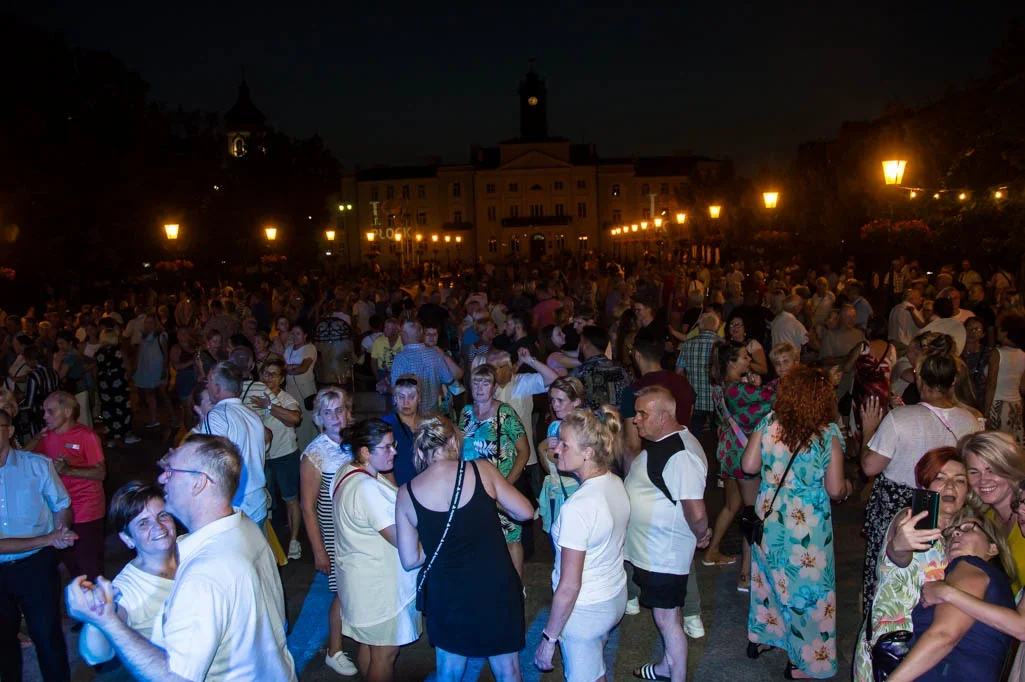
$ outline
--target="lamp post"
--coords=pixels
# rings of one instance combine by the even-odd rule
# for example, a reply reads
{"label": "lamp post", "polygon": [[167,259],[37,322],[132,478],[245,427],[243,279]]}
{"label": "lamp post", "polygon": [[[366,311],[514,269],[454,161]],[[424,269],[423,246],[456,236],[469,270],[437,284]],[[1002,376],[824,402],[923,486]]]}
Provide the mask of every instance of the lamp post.
{"label": "lamp post", "polygon": [[779,196],[779,192],[775,191],[767,191],[762,194],[765,208],[771,210],[777,207]]}
{"label": "lamp post", "polygon": [[278,232],[277,228],[272,226],[267,226],[264,230],[265,236],[267,240],[271,244],[276,241]]}
{"label": "lamp post", "polygon": [[719,205],[709,205],[709,215],[712,220],[718,220],[720,217],[722,207]]}
{"label": "lamp post", "polygon": [[180,228],[179,224],[164,224],[164,230],[167,240],[172,241],[178,240]]}
{"label": "lamp post", "polygon": [[328,242],[333,242],[336,238],[336,231],[328,229],[329,230],[325,230],[325,237]]}
{"label": "lamp post", "polygon": [[901,184],[907,161],[902,159],[882,160],[882,165],[885,184],[889,186],[898,186]]}
{"label": "lamp post", "polygon": [[451,242],[452,238],[451,235],[445,235],[444,240],[446,244],[446,248],[447,264],[451,272]]}

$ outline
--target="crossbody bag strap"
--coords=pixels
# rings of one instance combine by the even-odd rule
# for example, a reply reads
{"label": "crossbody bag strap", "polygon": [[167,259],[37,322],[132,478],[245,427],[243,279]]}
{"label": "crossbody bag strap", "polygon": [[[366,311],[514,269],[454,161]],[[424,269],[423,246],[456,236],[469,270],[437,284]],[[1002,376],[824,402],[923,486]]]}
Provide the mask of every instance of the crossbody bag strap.
{"label": "crossbody bag strap", "polygon": [[344,475],[341,479],[334,484],[332,491],[332,500],[341,486],[341,485],[345,480],[354,474],[363,473],[369,476],[371,475],[364,469],[356,467],[352,470]]}
{"label": "crossbody bag strap", "polygon": [[457,508],[461,494],[466,462],[460,458],[459,467],[457,473],[456,481],[447,519],[444,529],[438,544],[429,561],[424,569],[417,587],[418,592],[422,589],[432,566],[436,559],[443,545],[449,531],[454,514]]}
{"label": "crossbody bag strap", "polygon": [[951,434],[955,441],[955,444],[958,440],[958,436],[954,432],[949,423],[939,410],[939,409],[925,402],[921,402],[920,404],[930,411],[941,423],[947,431]]}
{"label": "crossbody bag strap", "polygon": [[762,519],[763,523],[772,510],[789,472],[799,453],[799,450],[791,455],[790,459],[778,484],[777,484],[775,493],[765,515]]}
{"label": "crossbody bag strap", "polygon": [[723,420],[727,422],[741,447],[746,447],[748,436],[745,434],[729,411],[725,403],[724,391],[718,391],[716,397],[716,406]]}

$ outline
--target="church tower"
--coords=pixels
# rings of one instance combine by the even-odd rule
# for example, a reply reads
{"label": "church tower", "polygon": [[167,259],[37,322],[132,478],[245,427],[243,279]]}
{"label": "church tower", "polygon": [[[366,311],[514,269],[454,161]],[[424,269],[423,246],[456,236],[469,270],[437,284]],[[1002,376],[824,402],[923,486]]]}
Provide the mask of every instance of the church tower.
{"label": "church tower", "polygon": [[259,139],[266,133],[265,116],[253,103],[249,87],[244,77],[239,86],[236,102],[224,117],[226,135],[229,155],[234,158],[241,158],[254,149],[259,149]]}
{"label": "church tower", "polygon": [[534,58],[529,60],[529,70],[524,80],[520,82],[519,88],[520,110],[520,136],[522,141],[543,141],[548,139],[547,114],[547,90],[545,82],[534,70]]}

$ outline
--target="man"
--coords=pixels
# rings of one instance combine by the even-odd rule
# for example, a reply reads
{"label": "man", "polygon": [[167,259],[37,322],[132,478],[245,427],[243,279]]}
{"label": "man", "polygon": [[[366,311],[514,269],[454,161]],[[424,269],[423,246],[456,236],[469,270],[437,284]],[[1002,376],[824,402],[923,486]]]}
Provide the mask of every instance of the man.
{"label": "man", "polygon": [[72,392],[79,406],[79,422],[88,427],[92,427],[92,417],[89,402],[89,390],[85,360],[76,347],[76,341],[72,331],[62,330],[57,333],[56,343],[58,348],[53,359],[54,369],[62,381]]}
{"label": "man", "polygon": [[626,452],[628,457],[633,457],[641,451],[643,445],[632,420],[635,414],[635,401],[637,392],[649,386],[662,386],[669,390],[676,403],[676,421],[685,426],[690,423],[695,403],[695,392],[686,378],[676,373],[662,368],[661,361],[664,347],[648,329],[642,329],[636,333],[631,351],[631,356],[642,376],[624,390],[620,407],[620,411],[624,422]]}
{"label": "man", "polygon": [[718,330],[721,321],[716,313],[708,312],[701,315],[698,319],[698,335],[688,340],[682,345],[676,365],[676,374],[683,376],[694,390],[696,395],[693,414],[690,423],[690,431],[697,439],[701,436],[704,425],[714,426],[711,418],[714,407],[708,369],[712,347],[719,341]]}
{"label": "man", "polygon": [[889,316],[889,324],[888,339],[902,352],[926,323],[920,309],[922,305],[922,293],[917,287],[911,287],[904,290],[902,302],[893,307]]}
{"label": "man", "polygon": [[675,420],[676,404],[668,390],[658,385],[641,389],[636,400],[634,422],[639,435],[650,442],[630,466],[625,482],[631,505],[631,512],[624,549],[625,558],[633,566],[633,580],[640,588],[639,604],[653,609],[654,620],[665,645],[665,654],[659,663],[645,665],[633,674],[644,679],[668,679],[672,682],[683,682],[686,678],[688,641],[680,617],[688,592],[688,577],[696,548],[708,547],[712,534],[704,501],[707,466],[705,453],[696,438]]}
{"label": "man", "polygon": [[551,294],[546,286],[539,284],[535,290],[535,294],[538,302],[534,305],[530,324],[532,329],[539,330],[547,326],[555,323],[555,311],[562,307],[561,302]]}
{"label": "man", "polygon": [[463,374],[463,369],[436,346],[429,347],[424,344],[424,333],[422,325],[419,321],[413,320],[404,323],[402,327],[402,349],[395,357],[392,365],[391,380],[393,390],[399,377],[410,374],[417,376],[420,383],[420,414],[429,415],[437,412],[441,386],[460,379]]}
{"label": "man", "polygon": [[864,330],[873,314],[873,308],[863,296],[864,286],[860,281],[851,279],[846,282],[845,290],[856,312],[856,325]]}
{"label": "man", "polygon": [[962,271],[958,276],[958,281],[966,290],[970,289],[973,284],[982,284],[982,279],[978,272],[973,269],[971,262],[967,259],[963,259],[962,264]]}
{"label": "man", "polygon": [[263,423],[254,411],[243,404],[240,398],[242,390],[241,372],[230,362],[220,362],[212,369],[208,377],[208,394],[213,407],[196,429],[198,433],[225,437],[234,445],[242,459],[241,477],[232,505],[239,507],[261,528],[266,518],[269,496],[266,489],[264,466],[267,440]]}
{"label": "man", "polygon": [[371,365],[375,375],[380,380],[385,380],[389,378],[393,361],[403,347],[400,335],[400,328],[398,320],[393,317],[388,317],[384,324],[384,333],[374,341],[371,351]]}
{"label": "man", "polygon": [[45,428],[29,446],[30,450],[47,457],[51,460],[70,498],[73,518],[70,528],[79,538],[73,547],[63,550],[59,558],[65,565],[71,575],[85,574],[92,578],[103,572],[105,498],[103,483],[106,476],[105,460],[99,438],[93,430],[77,422],[78,403],[71,394],[58,390],[49,396],[43,403]]}
{"label": "man", "polygon": [[71,677],[63,628],[57,553],[73,545],[77,536],[69,528],[72,522],[71,500],[52,463],[46,457],[9,447],[14,425],[10,414],[0,410],[0,680],[14,682],[22,681],[22,650],[17,637],[22,613],[26,620],[43,678],[47,682],[67,682]]}
{"label": "man", "polygon": [[441,305],[442,301],[441,293],[440,289],[435,289],[430,295],[427,302],[422,305],[417,312],[417,318],[425,328],[431,326],[438,328],[444,328],[445,324],[449,317],[449,313],[447,309]]}
{"label": "man", "polygon": [[968,290],[967,302],[963,307],[971,311],[982,320],[988,336],[990,335],[990,341],[991,345],[995,334],[994,329],[996,322],[996,318],[993,309],[986,300],[986,295],[985,286],[980,282],[971,285]]}
{"label": "man", "polygon": [[209,307],[211,317],[205,326],[205,330],[208,334],[211,330],[215,330],[221,333],[223,339],[228,340],[239,331],[239,324],[237,319],[233,316],[226,313],[222,302],[218,299],[215,299],[210,302]]}
{"label": "man", "polygon": [[244,346],[240,346],[233,349],[227,361],[234,365],[242,380],[242,388],[238,398],[245,406],[255,411],[261,410],[254,402],[254,398],[261,397],[269,390],[267,385],[257,379],[253,379],[256,367],[255,358],[252,350]]}
{"label": "man", "polygon": [[819,277],[815,281],[816,292],[811,296],[809,313],[811,326],[816,330],[820,330],[825,326],[826,320],[835,303],[835,296],[829,289],[829,284],[827,279],[823,277]]}
{"label": "man", "polygon": [[360,333],[365,333],[371,330],[370,318],[375,312],[372,290],[368,287],[362,287],[359,291],[359,298],[353,306],[352,317],[355,321],[358,329]]}
{"label": "man", "polygon": [[790,342],[800,351],[809,339],[806,327],[795,317],[803,308],[803,301],[798,295],[791,295],[781,298],[776,294],[773,303],[776,315],[771,324],[771,341],[772,347],[784,342]]}
{"label": "man", "polygon": [[661,343],[664,351],[671,339],[669,332],[669,328],[664,315],[659,309],[657,299],[649,294],[639,294],[634,296],[632,306],[638,325],[638,330],[648,330],[656,340]]}
{"label": "man", "polygon": [[[629,374],[622,365],[608,358],[604,353],[609,343],[609,334],[604,328],[596,326],[586,326],[582,331],[579,346],[579,358],[582,363],[571,371],[571,375],[580,379],[584,386],[586,404],[593,410],[604,404],[619,405],[622,399],[622,394],[629,383]],[[544,363],[534,363],[540,366]]]}
{"label": "man", "polygon": [[939,291],[938,298],[949,298],[953,307],[953,318],[964,324],[971,318],[975,316],[974,312],[966,308],[961,307],[962,294],[960,290],[955,287],[951,286]]}
{"label": "man", "polygon": [[96,626],[105,634],[131,674],[138,680],[169,682],[226,682],[258,680],[289,682],[296,680],[294,662],[286,646],[283,590],[273,554],[260,529],[243,514],[231,508],[243,466],[238,450],[227,440],[216,436],[194,435],[159,463],[164,470],[159,479],[167,496],[165,509],[191,531],[178,542],[179,564],[173,588],[154,627],[152,644],[118,618],[110,582],[101,577],[94,586],[77,577],[65,591],[71,617]]}
{"label": "man", "polygon": [[933,307],[934,319],[921,330],[922,333],[929,332],[938,332],[953,337],[955,354],[960,356],[966,340],[966,331],[964,325],[954,317],[954,308],[953,301],[949,298],[937,298],[934,302]]}

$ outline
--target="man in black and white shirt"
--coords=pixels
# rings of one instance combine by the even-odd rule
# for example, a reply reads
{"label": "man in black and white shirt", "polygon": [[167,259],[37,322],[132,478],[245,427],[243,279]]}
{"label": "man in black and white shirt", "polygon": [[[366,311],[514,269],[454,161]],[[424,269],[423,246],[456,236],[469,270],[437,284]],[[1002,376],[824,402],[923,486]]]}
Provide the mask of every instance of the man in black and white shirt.
{"label": "man in black and white shirt", "polygon": [[644,679],[669,679],[673,682],[683,682],[686,674],[687,658],[687,640],[681,620],[681,611],[687,596],[687,584],[695,549],[707,547],[711,538],[708,514],[703,500],[707,473],[707,458],[697,439],[675,419],[675,399],[663,386],[651,386],[637,392],[635,422],[639,436],[650,443],[632,463],[625,482],[631,505],[631,514],[625,544],[625,558],[633,567],[634,581],[640,588],[640,604],[652,608],[655,622],[665,643],[665,655],[660,662],[647,664],[633,674]]}

